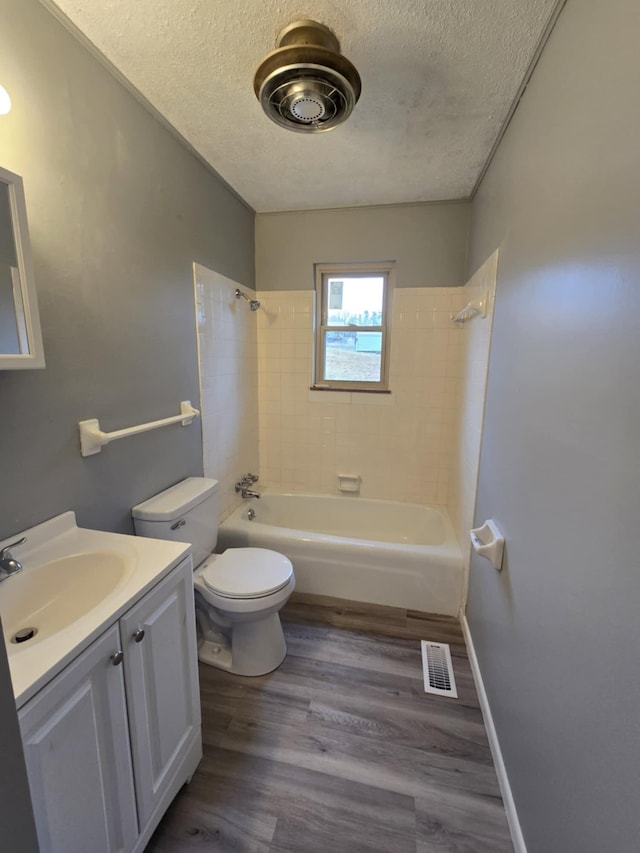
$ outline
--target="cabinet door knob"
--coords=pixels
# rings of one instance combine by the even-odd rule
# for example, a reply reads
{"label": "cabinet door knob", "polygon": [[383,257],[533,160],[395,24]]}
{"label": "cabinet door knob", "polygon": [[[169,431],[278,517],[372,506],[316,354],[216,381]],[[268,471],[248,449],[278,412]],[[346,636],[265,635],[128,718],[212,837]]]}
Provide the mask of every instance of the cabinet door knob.
{"label": "cabinet door knob", "polygon": [[124,655],[122,650],[118,650],[111,655],[110,659],[113,665],[116,666],[122,663]]}
{"label": "cabinet door knob", "polygon": [[133,634],[133,638],[136,643],[139,643],[144,639],[145,633],[144,629],[140,628]]}

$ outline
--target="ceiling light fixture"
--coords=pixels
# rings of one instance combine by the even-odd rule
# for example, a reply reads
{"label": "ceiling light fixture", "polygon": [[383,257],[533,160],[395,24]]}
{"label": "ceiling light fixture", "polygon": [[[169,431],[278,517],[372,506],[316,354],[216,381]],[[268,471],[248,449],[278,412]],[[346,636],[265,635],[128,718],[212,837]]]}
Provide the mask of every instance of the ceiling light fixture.
{"label": "ceiling light fixture", "polygon": [[0,115],[4,115],[10,112],[11,108],[11,99],[7,91],[4,87],[0,85]]}
{"label": "ceiling light fixture", "polygon": [[276,50],[266,56],[257,69],[254,80],[254,91],[268,117],[280,126],[297,132],[316,133],[332,129],[347,119],[361,95],[361,80],[356,68],[341,54],[339,40],[328,27],[312,20],[298,20],[281,31],[276,41]]}

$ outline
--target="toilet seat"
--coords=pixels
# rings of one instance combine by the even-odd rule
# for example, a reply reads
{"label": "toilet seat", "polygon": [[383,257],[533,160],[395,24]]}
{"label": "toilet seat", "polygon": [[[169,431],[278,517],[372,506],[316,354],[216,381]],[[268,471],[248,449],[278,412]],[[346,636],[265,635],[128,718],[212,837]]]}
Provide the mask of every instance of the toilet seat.
{"label": "toilet seat", "polygon": [[289,559],[280,553],[268,549],[247,547],[229,549],[205,563],[200,574],[205,587],[221,597],[233,599],[252,599],[268,596],[284,588],[289,582],[293,574],[293,568]]}

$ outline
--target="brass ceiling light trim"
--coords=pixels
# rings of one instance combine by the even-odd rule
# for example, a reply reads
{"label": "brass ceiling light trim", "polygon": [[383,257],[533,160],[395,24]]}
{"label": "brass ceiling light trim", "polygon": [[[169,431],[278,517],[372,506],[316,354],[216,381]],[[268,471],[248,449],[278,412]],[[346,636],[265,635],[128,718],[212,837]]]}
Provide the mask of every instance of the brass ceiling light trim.
{"label": "brass ceiling light trim", "polygon": [[307,19],[294,22],[281,31],[276,41],[276,50],[267,55],[257,69],[254,79],[254,91],[268,117],[282,128],[304,133],[317,133],[332,129],[347,119],[361,95],[361,78],[351,62],[341,55],[339,40],[326,25]]}

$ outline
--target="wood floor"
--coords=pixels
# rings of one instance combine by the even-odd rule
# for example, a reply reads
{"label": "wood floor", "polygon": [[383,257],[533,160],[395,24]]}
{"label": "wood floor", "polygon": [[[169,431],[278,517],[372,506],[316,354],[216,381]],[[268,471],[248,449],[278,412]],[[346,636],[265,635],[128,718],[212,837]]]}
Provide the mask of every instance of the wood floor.
{"label": "wood floor", "polygon": [[[203,665],[200,670],[203,717],[204,757],[190,784],[181,790],[150,842],[145,853],[193,853],[197,851],[253,853],[513,853],[499,790],[460,628],[456,620],[397,609],[298,595],[282,611],[289,656],[276,672],[259,678],[240,678]],[[459,700],[428,695],[423,692],[420,639],[450,642]]]}

